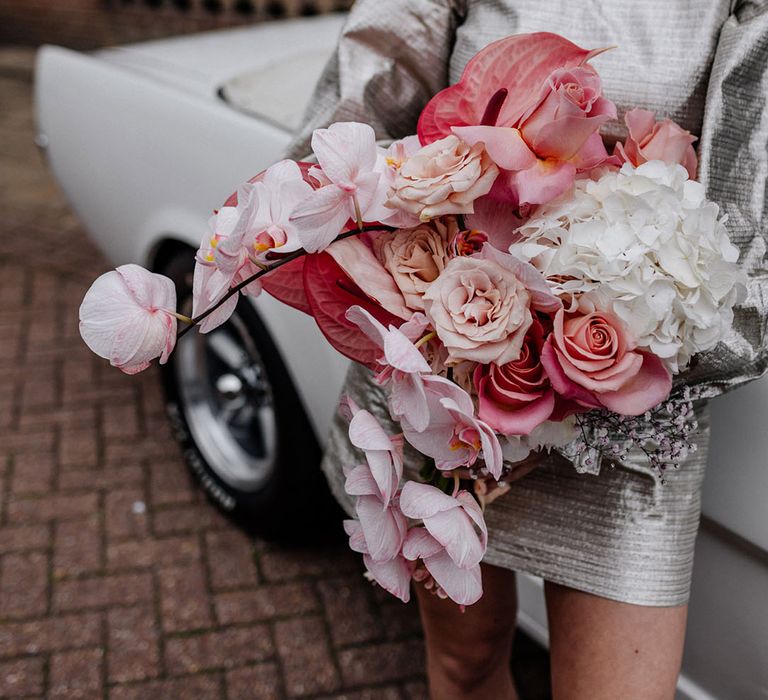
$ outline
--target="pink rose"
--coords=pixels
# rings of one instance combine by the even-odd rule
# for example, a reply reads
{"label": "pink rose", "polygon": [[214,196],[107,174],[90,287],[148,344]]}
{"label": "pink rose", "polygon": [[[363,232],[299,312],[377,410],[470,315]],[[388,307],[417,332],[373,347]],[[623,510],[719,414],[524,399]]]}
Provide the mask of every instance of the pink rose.
{"label": "pink rose", "polygon": [[489,155],[503,171],[491,195],[517,204],[542,204],[554,199],[571,187],[577,173],[597,166],[609,157],[598,131],[604,123],[616,117],[615,105],[602,96],[600,79],[595,70],[588,65],[556,69],[549,76],[536,99],[515,122],[476,126],[454,127],[453,131],[470,144],[484,143]]}
{"label": "pink rose", "polygon": [[513,272],[493,260],[474,257],[457,257],[450,260],[442,273],[430,286],[424,296],[425,312],[448,353],[450,363],[455,364],[462,360],[490,363],[504,364],[518,358],[527,331],[533,321],[529,307],[530,297],[526,289]]}
{"label": "pink rose", "polygon": [[423,147],[404,161],[395,177],[391,192],[386,206],[415,214],[423,221],[449,214],[472,213],[474,200],[488,193],[498,174],[498,169],[486,152],[482,144],[469,145],[453,134]]}
{"label": "pink rose", "polygon": [[650,160],[660,160],[670,164],[679,163],[685,167],[691,179],[695,179],[697,167],[697,157],[692,145],[696,138],[670,119],[656,122],[654,112],[640,109],[634,109],[626,113],[625,120],[629,134],[624,144],[617,143],[615,147],[615,155],[625,162],[638,166]]}
{"label": "pink rose", "polygon": [[555,405],[555,396],[540,360],[540,354],[544,341],[543,328],[537,319],[533,321],[518,359],[503,365],[491,364],[477,366],[474,373],[474,382],[478,397],[478,416],[495,430],[505,435],[526,435],[551,416]]}
{"label": "pink rose", "polygon": [[[549,77],[540,95],[539,102],[522,116],[518,127],[522,136],[539,157],[568,161],[579,155],[604,122],[616,116],[615,105],[602,96],[600,78],[594,69],[588,66],[575,68],[554,70]],[[597,147],[597,153],[587,152],[582,155],[582,160],[603,160],[607,155],[603,148]]]}
{"label": "pink rose", "polygon": [[562,396],[586,407],[605,408],[623,415],[640,415],[666,399],[671,389],[671,375],[659,358],[645,351],[636,350],[636,344],[620,320],[610,313],[566,314],[561,308],[555,316],[553,332],[548,337],[541,354],[541,360],[555,391]]}
{"label": "pink rose", "polygon": [[422,296],[429,286],[442,272],[448,260],[447,246],[458,229],[455,218],[449,217],[444,220],[423,224],[415,228],[399,230],[392,234],[381,235],[374,239],[374,249],[378,258],[389,273],[404,297],[406,306],[413,310],[423,310],[424,306]]}

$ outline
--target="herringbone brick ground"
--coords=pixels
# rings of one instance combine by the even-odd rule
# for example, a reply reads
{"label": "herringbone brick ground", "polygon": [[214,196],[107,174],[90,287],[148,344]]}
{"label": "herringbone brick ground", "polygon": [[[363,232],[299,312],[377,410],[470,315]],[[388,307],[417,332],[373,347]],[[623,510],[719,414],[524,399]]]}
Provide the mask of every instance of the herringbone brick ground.
{"label": "herringbone brick ground", "polygon": [[[91,354],[77,335],[77,307],[89,283],[108,267],[61,196],[33,146],[31,50],[0,49],[0,396],[0,698],[93,698],[118,700],[291,698],[295,697],[400,700],[425,697],[421,634],[416,609],[388,598],[362,579],[360,562],[344,546],[286,551],[268,543],[250,540],[209,505],[192,483],[166,425],[156,371],[128,378]],[[522,669],[540,668],[539,657],[522,646],[518,661]],[[527,697],[545,697],[543,691],[531,691]]]}

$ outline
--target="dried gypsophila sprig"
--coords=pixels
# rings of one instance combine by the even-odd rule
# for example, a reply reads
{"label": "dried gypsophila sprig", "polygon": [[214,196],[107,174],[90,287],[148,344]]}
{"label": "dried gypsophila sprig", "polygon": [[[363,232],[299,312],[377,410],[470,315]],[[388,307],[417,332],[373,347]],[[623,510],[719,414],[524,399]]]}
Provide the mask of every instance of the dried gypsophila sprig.
{"label": "dried gypsophila sprig", "polygon": [[592,411],[575,416],[581,437],[572,445],[572,457],[581,461],[588,472],[602,456],[617,461],[623,461],[627,459],[631,450],[636,449],[642,452],[663,483],[665,473],[671,469],[677,469],[686,457],[696,451],[697,445],[693,437],[698,428],[693,403],[701,396],[697,388],[683,387],[681,391],[673,395],[653,409],[640,416],[623,416],[604,409]]}

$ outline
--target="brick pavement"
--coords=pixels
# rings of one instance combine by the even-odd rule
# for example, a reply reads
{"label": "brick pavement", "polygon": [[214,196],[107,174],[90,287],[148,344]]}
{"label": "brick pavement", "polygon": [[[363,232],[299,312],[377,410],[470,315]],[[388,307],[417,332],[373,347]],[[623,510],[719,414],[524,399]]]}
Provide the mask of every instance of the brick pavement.
{"label": "brick pavement", "polygon": [[64,202],[31,144],[31,51],[0,49],[0,210],[3,214],[0,266],[0,569],[0,698],[107,698],[115,700],[329,697],[362,700],[406,700],[424,697],[422,642],[416,609],[398,603],[363,581],[359,559],[342,546],[290,551],[249,539],[213,509],[191,482],[166,424],[156,371],[130,378],[93,356],[78,338],[76,311],[87,285],[107,267]]}

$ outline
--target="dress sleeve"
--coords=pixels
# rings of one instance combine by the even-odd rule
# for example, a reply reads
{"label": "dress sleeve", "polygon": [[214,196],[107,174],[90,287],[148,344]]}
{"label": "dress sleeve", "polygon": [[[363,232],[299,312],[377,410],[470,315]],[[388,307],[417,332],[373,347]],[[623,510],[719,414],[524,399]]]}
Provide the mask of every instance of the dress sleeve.
{"label": "dress sleeve", "polygon": [[731,239],[740,250],[740,264],[748,276],[746,300],[735,310],[733,330],[713,351],[701,355],[682,378],[686,384],[701,387],[703,398],[710,398],[762,375],[768,366],[768,174],[768,4],[765,0],[748,0],[736,3],[735,11],[722,28],[711,72],[699,149],[699,178],[706,187],[709,198],[718,203],[727,217],[727,225]]}
{"label": "dress sleeve", "polygon": [[303,126],[289,148],[288,157],[300,158],[308,153],[312,131],[336,121],[362,121],[372,125],[379,139],[398,138],[414,132],[419,113],[429,99],[448,84],[448,66],[456,29],[463,16],[464,0],[357,0],[350,13],[335,52],[322,74],[304,117]]}

